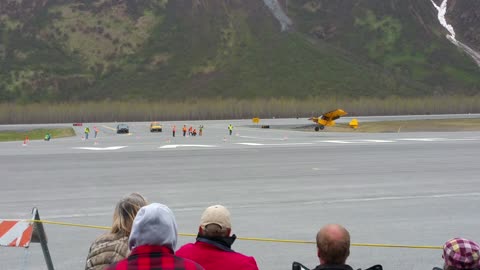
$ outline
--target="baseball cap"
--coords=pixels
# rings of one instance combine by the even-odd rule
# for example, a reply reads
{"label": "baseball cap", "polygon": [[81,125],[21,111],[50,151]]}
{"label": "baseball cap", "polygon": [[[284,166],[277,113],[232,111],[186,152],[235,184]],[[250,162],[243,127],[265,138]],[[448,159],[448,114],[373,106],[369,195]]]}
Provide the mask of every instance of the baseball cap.
{"label": "baseball cap", "polygon": [[231,228],[230,212],[229,212],[227,208],[221,205],[214,205],[209,207],[202,213],[200,225],[203,229],[208,225],[211,224],[217,224],[223,229]]}
{"label": "baseball cap", "polygon": [[443,249],[443,257],[447,266],[452,266],[458,269],[472,269],[480,266],[479,262],[480,256],[480,248],[478,244],[470,240],[462,238],[454,238],[449,240],[444,244]]}

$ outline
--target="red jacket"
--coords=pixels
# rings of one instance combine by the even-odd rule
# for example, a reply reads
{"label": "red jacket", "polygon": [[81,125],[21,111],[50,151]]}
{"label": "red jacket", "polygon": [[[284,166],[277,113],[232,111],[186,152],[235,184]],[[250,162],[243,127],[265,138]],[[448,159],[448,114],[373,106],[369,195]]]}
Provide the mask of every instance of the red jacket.
{"label": "red jacket", "polygon": [[190,243],[183,246],[175,253],[177,256],[189,259],[198,263],[207,270],[258,270],[258,267],[254,258],[234,251],[226,247],[209,240],[198,240],[194,243]]}
{"label": "red jacket", "polygon": [[147,270],[151,269],[162,270],[205,270],[200,265],[192,261],[175,256],[169,248],[161,246],[155,246],[145,245],[134,248],[128,258],[122,260],[117,263],[110,266],[105,270]]}

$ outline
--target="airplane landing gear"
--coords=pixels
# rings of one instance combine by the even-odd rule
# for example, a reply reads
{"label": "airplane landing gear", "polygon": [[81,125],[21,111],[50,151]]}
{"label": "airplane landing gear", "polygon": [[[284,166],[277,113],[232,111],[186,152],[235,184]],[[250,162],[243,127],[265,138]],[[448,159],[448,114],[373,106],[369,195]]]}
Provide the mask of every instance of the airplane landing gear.
{"label": "airplane landing gear", "polygon": [[315,131],[319,132],[317,131],[322,130],[326,127],[322,125],[319,126],[317,126],[315,127]]}

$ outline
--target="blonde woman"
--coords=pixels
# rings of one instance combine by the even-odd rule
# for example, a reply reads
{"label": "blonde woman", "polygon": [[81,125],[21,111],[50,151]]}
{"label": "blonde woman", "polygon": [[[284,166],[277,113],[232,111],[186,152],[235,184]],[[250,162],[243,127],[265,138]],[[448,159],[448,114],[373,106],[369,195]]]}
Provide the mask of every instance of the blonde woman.
{"label": "blonde woman", "polygon": [[100,270],[111,264],[119,261],[125,258],[129,255],[128,240],[132,227],[133,221],[140,208],[147,205],[146,199],[141,195],[137,193],[132,193],[121,200],[117,203],[113,217],[113,223],[111,231],[97,238],[93,243],[90,248],[86,263],[85,270]]}

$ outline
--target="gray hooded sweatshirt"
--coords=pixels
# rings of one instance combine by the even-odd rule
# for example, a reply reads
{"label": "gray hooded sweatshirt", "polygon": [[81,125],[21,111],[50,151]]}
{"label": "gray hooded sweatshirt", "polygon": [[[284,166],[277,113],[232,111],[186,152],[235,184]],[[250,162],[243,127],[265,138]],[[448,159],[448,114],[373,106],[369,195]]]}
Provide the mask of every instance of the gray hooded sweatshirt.
{"label": "gray hooded sweatshirt", "polygon": [[146,245],[164,246],[169,247],[173,252],[176,248],[178,234],[177,233],[177,224],[173,212],[165,205],[157,203],[152,203],[152,204],[142,207],[138,212],[134,220],[131,233],[129,239],[129,247],[131,251],[136,247]]}

